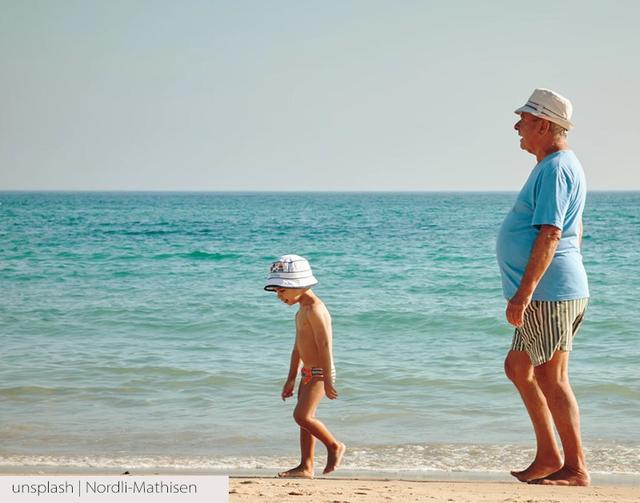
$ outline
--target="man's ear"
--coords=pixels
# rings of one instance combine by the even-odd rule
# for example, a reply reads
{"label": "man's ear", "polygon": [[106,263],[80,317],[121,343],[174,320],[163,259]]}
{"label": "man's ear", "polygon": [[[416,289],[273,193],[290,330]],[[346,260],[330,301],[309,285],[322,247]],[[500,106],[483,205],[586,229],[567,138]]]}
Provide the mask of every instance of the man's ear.
{"label": "man's ear", "polygon": [[543,137],[549,130],[550,126],[550,122],[546,120],[542,119],[538,122],[540,123],[538,130],[539,134]]}

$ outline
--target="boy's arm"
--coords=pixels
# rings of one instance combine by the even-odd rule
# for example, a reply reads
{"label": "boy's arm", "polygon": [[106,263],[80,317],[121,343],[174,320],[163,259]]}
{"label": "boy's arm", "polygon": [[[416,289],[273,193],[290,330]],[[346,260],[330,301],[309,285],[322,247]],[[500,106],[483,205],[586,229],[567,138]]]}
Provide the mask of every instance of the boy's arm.
{"label": "boy's arm", "polygon": [[290,367],[288,376],[281,393],[281,397],[283,401],[287,398],[293,396],[295,385],[296,378],[298,373],[301,361],[295,342],[294,344],[290,361]]}
{"label": "boy's arm", "polygon": [[330,321],[329,317],[323,315],[324,313],[319,309],[312,309],[309,314],[308,317],[313,333],[314,338],[319,352],[323,370],[325,387],[325,392],[328,398],[333,399],[337,398],[337,393],[333,384],[333,378],[332,333]]}
{"label": "boy's arm", "polygon": [[298,350],[295,343],[294,344],[293,349],[291,355],[289,372],[287,380],[295,380],[297,376],[300,369],[301,360],[299,354]]}

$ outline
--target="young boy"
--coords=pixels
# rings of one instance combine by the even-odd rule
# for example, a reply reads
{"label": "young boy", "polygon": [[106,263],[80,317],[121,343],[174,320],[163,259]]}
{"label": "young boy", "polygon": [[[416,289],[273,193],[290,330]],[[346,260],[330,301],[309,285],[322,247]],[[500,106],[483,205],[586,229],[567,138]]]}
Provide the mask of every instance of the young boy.
{"label": "young boy", "polygon": [[310,288],[318,283],[307,260],[297,255],[285,255],[271,265],[264,290],[276,292],[279,300],[291,306],[299,303],[299,309],[296,315],[296,337],[291,356],[289,373],[281,394],[283,401],[293,395],[296,377],[302,363],[302,377],[298,390],[298,401],[293,414],[296,422],[300,427],[301,462],[299,466],[278,474],[279,477],[313,478],[314,450],[316,438],[326,446],[328,454],[324,474],[328,474],[338,468],[346,448],[344,444],[338,441],[315,416],[317,407],[324,394],[333,401],[338,395],[334,386],[335,372],[333,364],[331,318],[327,308]]}

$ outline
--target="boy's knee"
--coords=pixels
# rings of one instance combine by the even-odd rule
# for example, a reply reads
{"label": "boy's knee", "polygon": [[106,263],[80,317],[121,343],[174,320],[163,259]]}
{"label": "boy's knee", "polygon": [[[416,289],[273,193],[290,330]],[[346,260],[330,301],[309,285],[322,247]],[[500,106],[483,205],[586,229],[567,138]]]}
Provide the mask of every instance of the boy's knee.
{"label": "boy's knee", "polygon": [[309,424],[310,419],[309,415],[304,412],[296,410],[294,410],[293,416],[294,420],[299,426],[304,427]]}

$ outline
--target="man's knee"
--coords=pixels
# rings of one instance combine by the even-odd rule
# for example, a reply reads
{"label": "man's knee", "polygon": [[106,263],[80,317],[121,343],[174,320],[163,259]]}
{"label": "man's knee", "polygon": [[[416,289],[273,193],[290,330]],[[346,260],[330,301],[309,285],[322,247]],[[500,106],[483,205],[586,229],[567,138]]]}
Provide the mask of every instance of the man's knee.
{"label": "man's knee", "polygon": [[517,355],[512,352],[511,351],[505,360],[504,365],[504,370],[507,377],[515,384],[529,382],[533,381],[534,377],[531,364],[527,354],[525,354],[526,358],[521,355]]}
{"label": "man's knee", "polygon": [[565,385],[565,380],[563,376],[551,362],[546,362],[534,368],[534,373],[536,380],[544,394],[548,395]]}

